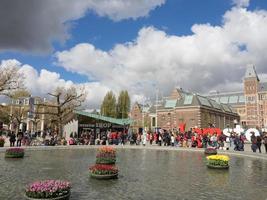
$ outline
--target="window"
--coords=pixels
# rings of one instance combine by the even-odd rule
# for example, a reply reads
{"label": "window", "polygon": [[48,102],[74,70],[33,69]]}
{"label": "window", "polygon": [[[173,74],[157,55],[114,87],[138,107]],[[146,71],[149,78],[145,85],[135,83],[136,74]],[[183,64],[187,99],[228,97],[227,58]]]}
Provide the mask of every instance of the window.
{"label": "window", "polygon": [[184,105],[188,105],[192,104],[193,96],[194,95],[186,95],[184,101]]}
{"label": "window", "polygon": [[24,101],[24,105],[29,105],[29,99],[25,99]]}

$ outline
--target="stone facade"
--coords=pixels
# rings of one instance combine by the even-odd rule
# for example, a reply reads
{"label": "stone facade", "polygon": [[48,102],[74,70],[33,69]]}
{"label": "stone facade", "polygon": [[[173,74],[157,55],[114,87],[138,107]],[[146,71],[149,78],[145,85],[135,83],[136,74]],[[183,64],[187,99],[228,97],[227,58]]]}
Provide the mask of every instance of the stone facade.
{"label": "stone facade", "polygon": [[[27,131],[32,132],[39,131],[43,132],[46,127],[47,121],[44,115],[33,114],[36,112],[37,107],[36,105],[44,101],[39,97],[22,97],[24,98],[15,99],[11,99],[10,103],[7,105],[10,107],[10,111],[9,115],[14,117],[13,119],[11,116],[10,130],[12,130],[16,131],[19,129],[24,130],[22,131]],[[21,122],[18,126],[17,122],[16,117],[20,118]]]}

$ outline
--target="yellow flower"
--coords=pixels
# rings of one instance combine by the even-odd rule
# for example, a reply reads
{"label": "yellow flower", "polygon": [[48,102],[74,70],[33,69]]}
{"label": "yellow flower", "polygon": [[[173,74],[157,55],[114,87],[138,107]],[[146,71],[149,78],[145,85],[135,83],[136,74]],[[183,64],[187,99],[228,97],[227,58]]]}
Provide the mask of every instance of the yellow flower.
{"label": "yellow flower", "polygon": [[216,160],[229,161],[229,157],[225,155],[210,155],[212,156],[208,156],[207,159],[210,160]]}

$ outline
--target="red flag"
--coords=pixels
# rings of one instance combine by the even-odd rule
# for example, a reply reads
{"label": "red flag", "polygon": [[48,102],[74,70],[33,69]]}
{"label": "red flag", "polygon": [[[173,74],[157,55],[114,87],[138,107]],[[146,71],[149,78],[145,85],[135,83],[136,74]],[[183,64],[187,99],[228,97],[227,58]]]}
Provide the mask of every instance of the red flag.
{"label": "red flag", "polygon": [[185,131],[186,123],[183,123],[179,124],[179,126],[180,132],[184,133]]}

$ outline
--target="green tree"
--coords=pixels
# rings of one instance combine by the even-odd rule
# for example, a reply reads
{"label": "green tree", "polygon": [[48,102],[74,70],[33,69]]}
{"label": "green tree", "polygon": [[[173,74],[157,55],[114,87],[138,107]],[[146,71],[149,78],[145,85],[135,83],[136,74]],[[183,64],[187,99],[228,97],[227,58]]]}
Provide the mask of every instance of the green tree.
{"label": "green tree", "polygon": [[119,95],[117,105],[117,118],[128,118],[128,114],[130,110],[130,98],[127,90],[122,90]]}
{"label": "green tree", "polygon": [[112,117],[116,117],[116,98],[113,92],[111,91],[109,91],[105,96],[102,102],[101,107],[101,114],[105,116]]}

